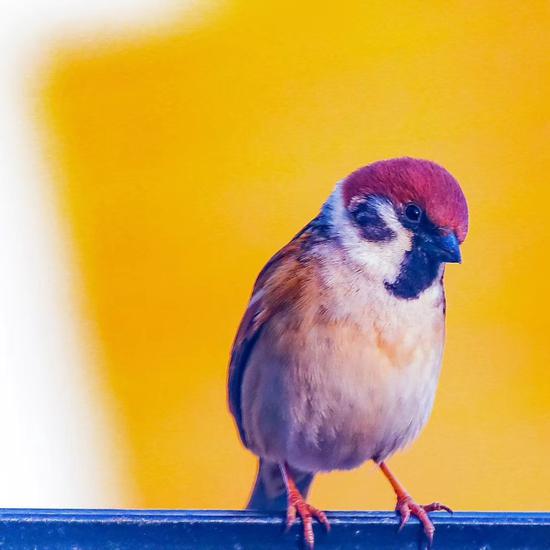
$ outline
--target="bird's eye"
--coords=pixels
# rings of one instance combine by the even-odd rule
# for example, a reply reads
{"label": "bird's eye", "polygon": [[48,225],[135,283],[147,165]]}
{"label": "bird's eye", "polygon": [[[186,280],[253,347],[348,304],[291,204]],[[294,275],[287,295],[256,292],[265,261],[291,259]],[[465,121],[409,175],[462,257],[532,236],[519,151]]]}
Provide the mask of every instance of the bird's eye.
{"label": "bird's eye", "polygon": [[422,209],[414,203],[409,203],[405,208],[404,214],[408,221],[415,223],[419,222],[422,216]]}

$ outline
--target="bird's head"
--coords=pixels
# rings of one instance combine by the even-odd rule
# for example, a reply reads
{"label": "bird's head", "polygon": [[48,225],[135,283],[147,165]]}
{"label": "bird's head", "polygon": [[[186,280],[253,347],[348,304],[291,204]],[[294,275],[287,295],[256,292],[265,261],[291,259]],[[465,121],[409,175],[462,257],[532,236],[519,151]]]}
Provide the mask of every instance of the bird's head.
{"label": "bird's head", "polygon": [[366,273],[374,278],[378,277],[389,292],[400,298],[415,299],[441,277],[444,263],[461,261],[460,245],[466,237],[468,229],[468,209],[464,195],[458,183],[444,168],[430,161],[407,158],[400,158],[373,163],[354,172],[341,182],[325,206],[324,213],[330,217],[332,230],[341,245],[356,263],[362,266]]}

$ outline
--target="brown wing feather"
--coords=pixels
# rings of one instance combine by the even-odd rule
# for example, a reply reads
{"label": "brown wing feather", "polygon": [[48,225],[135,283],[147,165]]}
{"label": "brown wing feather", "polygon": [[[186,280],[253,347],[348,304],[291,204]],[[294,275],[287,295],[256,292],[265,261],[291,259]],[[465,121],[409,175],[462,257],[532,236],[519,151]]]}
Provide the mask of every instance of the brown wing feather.
{"label": "brown wing feather", "polygon": [[241,387],[249,357],[266,324],[275,313],[298,298],[302,285],[300,274],[300,262],[299,258],[305,244],[310,236],[309,224],[294,239],[270,259],[257,278],[250,302],[241,322],[233,345],[229,370],[228,391],[229,407],[236,421],[242,441],[246,445],[246,437],[242,424],[241,397]]}

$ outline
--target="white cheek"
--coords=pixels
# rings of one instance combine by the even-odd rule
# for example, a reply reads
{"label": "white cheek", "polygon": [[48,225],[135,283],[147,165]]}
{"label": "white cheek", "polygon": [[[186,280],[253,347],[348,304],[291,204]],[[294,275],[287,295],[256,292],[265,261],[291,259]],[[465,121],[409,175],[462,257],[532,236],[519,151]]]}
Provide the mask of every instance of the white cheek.
{"label": "white cheek", "polygon": [[387,225],[396,235],[391,241],[375,242],[366,241],[359,233],[351,221],[343,202],[342,193],[342,182],[339,182],[329,200],[334,225],[338,228],[342,244],[353,261],[359,264],[372,279],[393,282],[399,274],[405,253],[411,250],[412,244],[412,234],[399,223],[392,205],[381,200],[379,212]]}

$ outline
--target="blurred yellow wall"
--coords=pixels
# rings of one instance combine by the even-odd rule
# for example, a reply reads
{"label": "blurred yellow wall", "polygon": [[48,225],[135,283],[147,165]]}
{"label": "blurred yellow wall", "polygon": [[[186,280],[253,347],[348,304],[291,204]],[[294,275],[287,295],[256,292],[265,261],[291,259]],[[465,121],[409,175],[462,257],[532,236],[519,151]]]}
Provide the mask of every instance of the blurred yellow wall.
{"label": "blurred yellow wall", "polygon": [[[315,214],[337,180],[359,166],[377,159],[406,155],[432,159],[446,166],[462,183],[471,207],[471,233],[464,247],[464,264],[448,268],[448,339],[443,374],[432,420],[416,445],[391,461],[397,474],[420,501],[442,500],[457,509],[549,509],[550,389],[548,339],[550,306],[548,248],[550,236],[549,75],[549,10],[547,2],[340,2],[334,7],[312,2],[234,0],[220,3],[191,26],[183,19],[155,32],[94,43],[64,42],[47,68],[41,102],[60,210],[68,221],[87,294],[83,321],[96,324],[105,361],[101,368],[123,420],[119,451],[140,492],[128,495],[121,506],[225,508],[243,506],[254,475],[255,460],[241,447],[226,406],[226,368],[231,343],[256,275],[264,262]],[[320,476],[311,495],[318,506],[330,509],[392,508],[394,496],[382,477],[370,466],[357,471]]]}

